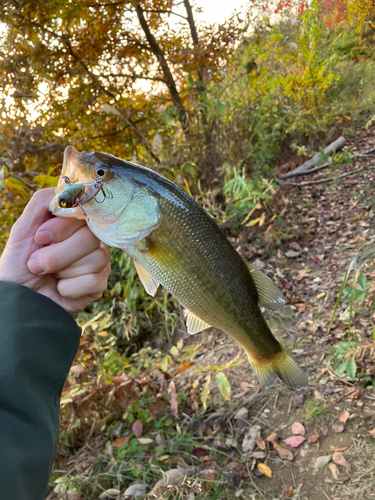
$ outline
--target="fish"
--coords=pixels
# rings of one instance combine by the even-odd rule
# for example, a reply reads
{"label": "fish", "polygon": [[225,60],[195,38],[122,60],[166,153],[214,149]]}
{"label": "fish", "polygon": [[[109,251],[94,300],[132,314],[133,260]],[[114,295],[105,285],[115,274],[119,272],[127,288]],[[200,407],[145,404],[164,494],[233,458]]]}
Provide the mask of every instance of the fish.
{"label": "fish", "polygon": [[[270,386],[278,378],[288,387],[299,390],[308,385],[308,377],[272,333],[263,316],[260,306],[276,311],[281,310],[285,303],[284,295],[266,275],[244,260],[227,239],[212,216],[186,193],[172,182],[151,169],[135,164],[103,152],[79,152],[72,146],[68,146],[64,154],[63,167],[55,195],[48,210],[55,216],[85,218],[89,229],[106,245],[119,248],[126,252],[133,260],[140,279],[147,292],[154,296],[160,284],[184,306],[188,333],[194,334],[211,327],[224,331],[244,348],[251,366],[262,386]],[[68,197],[69,203],[60,203]]]}

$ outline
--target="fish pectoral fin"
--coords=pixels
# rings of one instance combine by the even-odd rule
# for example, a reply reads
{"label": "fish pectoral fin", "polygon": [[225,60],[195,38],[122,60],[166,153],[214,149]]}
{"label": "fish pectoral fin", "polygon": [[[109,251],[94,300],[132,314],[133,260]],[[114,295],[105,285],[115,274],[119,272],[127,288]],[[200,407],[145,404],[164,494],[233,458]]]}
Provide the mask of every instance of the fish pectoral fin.
{"label": "fish pectoral fin", "polygon": [[269,277],[256,268],[250,264],[246,263],[250,272],[258,293],[258,305],[274,311],[278,311],[282,309],[285,304],[285,299],[282,293]]}
{"label": "fish pectoral fin", "polygon": [[193,334],[198,333],[206,329],[211,327],[211,325],[210,325],[199,318],[197,316],[187,309],[185,309],[184,313],[186,317],[186,321],[187,329],[189,334]]}
{"label": "fish pectoral fin", "polygon": [[133,261],[135,266],[139,277],[147,293],[154,297],[158,288],[160,284],[155,278],[138,263],[134,260]]}

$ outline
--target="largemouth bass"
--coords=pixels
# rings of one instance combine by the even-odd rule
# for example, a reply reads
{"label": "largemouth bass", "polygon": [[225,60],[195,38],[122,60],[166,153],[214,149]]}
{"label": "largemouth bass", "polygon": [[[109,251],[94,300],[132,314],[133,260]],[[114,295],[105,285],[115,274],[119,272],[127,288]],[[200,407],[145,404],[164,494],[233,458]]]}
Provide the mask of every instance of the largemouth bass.
{"label": "largemouth bass", "polygon": [[105,244],[122,249],[132,258],[144,287],[149,294],[154,295],[160,283],[185,307],[188,333],[194,334],[212,326],[223,331],[233,338],[245,349],[252,367],[262,385],[270,386],[278,376],[289,388],[300,389],[308,383],[306,375],[272,334],[260,310],[260,306],[279,311],[284,305],[283,295],[268,277],[246,262],[234,249],[211,216],[187,194],[170,181],[150,169],[122,160],[110,154],[99,152],[86,152],[80,153],[70,145],[65,151],[63,169],[55,196],[50,205],[50,212],[56,216],[85,218],[90,229]]}

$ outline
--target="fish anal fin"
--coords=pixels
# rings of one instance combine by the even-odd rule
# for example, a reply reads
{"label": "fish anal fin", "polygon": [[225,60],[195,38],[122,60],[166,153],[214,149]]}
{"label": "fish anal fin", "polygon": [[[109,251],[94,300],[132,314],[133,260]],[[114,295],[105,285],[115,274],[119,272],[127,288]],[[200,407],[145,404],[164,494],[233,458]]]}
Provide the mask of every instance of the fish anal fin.
{"label": "fish anal fin", "polygon": [[211,327],[211,325],[210,325],[199,318],[197,316],[187,309],[185,309],[184,313],[186,317],[186,321],[187,329],[189,334],[193,334],[198,333],[206,329]]}
{"label": "fish anal fin", "polygon": [[246,263],[250,272],[258,293],[258,305],[269,309],[274,311],[278,311],[282,309],[285,304],[285,299],[282,293],[269,277],[256,268],[250,264]]}
{"label": "fish anal fin", "polygon": [[249,356],[250,363],[257,377],[261,384],[267,387],[271,385],[277,377],[288,387],[296,390],[300,390],[309,384],[307,376],[289,354],[283,349],[280,353],[269,361],[260,362],[253,359]]}
{"label": "fish anal fin", "polygon": [[133,260],[135,266],[139,277],[147,293],[152,296],[155,296],[157,289],[160,285],[158,281],[147,271],[137,262]]}

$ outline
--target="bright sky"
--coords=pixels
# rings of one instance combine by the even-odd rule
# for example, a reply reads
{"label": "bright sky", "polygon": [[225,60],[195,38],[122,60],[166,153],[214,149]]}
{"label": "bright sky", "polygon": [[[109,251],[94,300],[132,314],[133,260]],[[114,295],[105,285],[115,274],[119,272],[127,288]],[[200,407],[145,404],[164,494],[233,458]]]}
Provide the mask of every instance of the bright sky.
{"label": "bright sky", "polygon": [[197,0],[195,3],[203,9],[203,13],[196,16],[198,20],[206,21],[208,23],[221,23],[233,13],[235,9],[239,12],[241,12],[242,6],[247,0]]}

